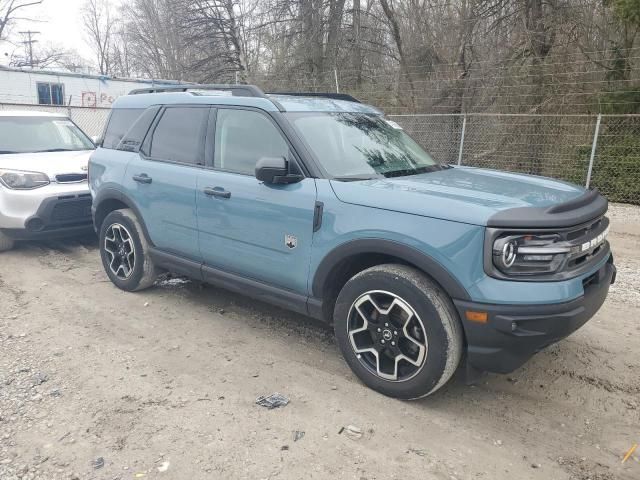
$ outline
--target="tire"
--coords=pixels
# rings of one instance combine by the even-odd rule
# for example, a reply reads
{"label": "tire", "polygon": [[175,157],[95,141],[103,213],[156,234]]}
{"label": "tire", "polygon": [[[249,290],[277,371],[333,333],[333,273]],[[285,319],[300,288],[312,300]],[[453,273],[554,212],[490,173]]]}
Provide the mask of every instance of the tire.
{"label": "tire", "polygon": [[1,232],[0,233],[0,252],[2,252],[10,250],[13,248],[15,243],[13,239],[9,237],[5,234]]}
{"label": "tire", "polygon": [[357,274],[345,284],[338,296],[334,312],[334,323],[337,342],[347,362],[356,375],[369,387],[387,396],[402,399],[415,399],[432,394],[449,381],[459,364],[462,356],[464,339],[460,320],[448,295],[428,277],[415,268],[396,264],[386,264],[369,268]]}
{"label": "tire", "polygon": [[99,234],[100,252],[104,269],[111,281],[119,288],[126,291],[138,291],[148,288],[153,285],[159,273],[149,254],[149,246],[141,226],[133,211],[129,209],[119,209],[108,214],[101,225]]}

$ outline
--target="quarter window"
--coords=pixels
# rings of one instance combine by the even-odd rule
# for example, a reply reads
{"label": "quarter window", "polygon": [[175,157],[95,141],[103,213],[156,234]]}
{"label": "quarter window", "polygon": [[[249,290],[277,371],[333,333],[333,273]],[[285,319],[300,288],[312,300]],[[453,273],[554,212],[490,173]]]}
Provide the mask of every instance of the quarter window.
{"label": "quarter window", "polygon": [[215,144],[214,167],[224,170],[238,173],[254,175],[256,162],[263,157],[283,157],[288,158],[289,149],[286,142],[277,128],[265,115],[253,111],[245,110],[220,109],[217,114]]}
{"label": "quarter window", "polygon": [[38,82],[37,85],[38,103],[42,105],[64,105],[64,85],[60,83],[54,83]]}
{"label": "quarter window", "polygon": [[150,156],[156,159],[189,164],[203,164],[203,139],[206,128],[209,108],[170,107],[166,109],[155,129],[151,143]]}
{"label": "quarter window", "polygon": [[143,109],[113,109],[110,116],[108,124],[106,129],[102,146],[103,148],[116,149],[124,136],[144,111]]}

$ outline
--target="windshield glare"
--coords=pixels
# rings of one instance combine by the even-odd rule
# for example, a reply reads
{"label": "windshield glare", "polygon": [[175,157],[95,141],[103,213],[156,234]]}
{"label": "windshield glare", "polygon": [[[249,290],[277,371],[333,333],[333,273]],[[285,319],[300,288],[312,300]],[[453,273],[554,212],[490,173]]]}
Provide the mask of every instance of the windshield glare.
{"label": "windshield glare", "polygon": [[0,153],[8,154],[13,153],[25,153],[59,151],[91,150],[95,148],[90,139],[74,124],[69,119],[62,117],[0,117]]}
{"label": "windshield glare", "polygon": [[323,167],[331,176],[338,179],[388,177],[417,174],[435,170],[442,168],[413,140],[393,122],[389,122],[377,115],[354,113],[288,113],[289,119]]}

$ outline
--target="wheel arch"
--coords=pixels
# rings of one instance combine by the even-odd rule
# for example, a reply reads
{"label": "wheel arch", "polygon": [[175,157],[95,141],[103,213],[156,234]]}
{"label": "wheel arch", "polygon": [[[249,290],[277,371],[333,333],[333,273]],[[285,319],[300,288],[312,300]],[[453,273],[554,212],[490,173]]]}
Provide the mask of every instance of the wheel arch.
{"label": "wheel arch", "polygon": [[322,317],[326,320],[331,320],[336,299],[339,292],[347,281],[354,275],[367,268],[386,263],[398,263],[414,267],[427,275],[441,287],[451,298],[469,300],[470,296],[461,283],[446,269],[437,261],[428,255],[410,246],[392,240],[374,239],[358,239],[341,244],[326,255],[316,270],[312,282],[312,297],[322,299]]}
{"label": "wheel arch", "polygon": [[93,202],[93,214],[94,228],[98,234],[104,220],[108,214],[115,210],[127,208],[131,209],[134,213],[143,230],[145,236],[148,243],[153,246],[146,225],[142,216],[134,201],[130,197],[118,190],[114,189],[106,189],[99,192]]}

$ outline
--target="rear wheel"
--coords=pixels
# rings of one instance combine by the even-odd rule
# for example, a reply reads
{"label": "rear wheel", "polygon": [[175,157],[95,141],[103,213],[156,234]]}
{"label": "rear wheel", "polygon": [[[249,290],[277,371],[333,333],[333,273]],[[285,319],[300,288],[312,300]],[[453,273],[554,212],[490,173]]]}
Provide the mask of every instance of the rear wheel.
{"label": "rear wheel", "polygon": [[13,239],[9,237],[5,234],[1,232],[0,233],[0,252],[11,250],[14,246],[15,243]]}
{"label": "rear wheel", "polygon": [[338,296],[334,316],[336,338],[346,360],[359,378],[370,387],[388,396],[405,399],[414,399],[431,394],[444,385],[454,373],[461,359],[463,344],[462,328],[451,301],[443,290],[417,269],[402,265],[388,264],[373,267],[361,272],[348,281]]}
{"label": "rear wheel", "polygon": [[159,274],[149,254],[149,247],[140,224],[132,210],[128,209],[120,209],[109,213],[104,220],[100,229],[100,250],[103,266],[111,281],[118,287],[127,291],[138,291],[152,286]]}

